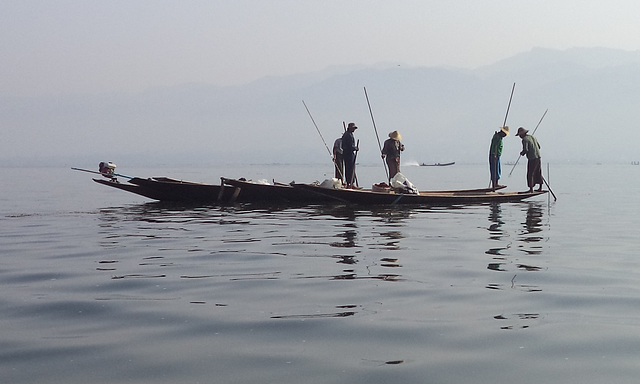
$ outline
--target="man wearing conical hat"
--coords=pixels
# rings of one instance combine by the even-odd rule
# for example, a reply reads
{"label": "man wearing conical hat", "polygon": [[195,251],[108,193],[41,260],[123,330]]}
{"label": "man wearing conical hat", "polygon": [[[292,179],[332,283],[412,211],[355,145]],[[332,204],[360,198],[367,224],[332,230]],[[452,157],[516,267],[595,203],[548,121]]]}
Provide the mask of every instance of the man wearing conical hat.
{"label": "man wearing conical hat", "polygon": [[393,178],[396,174],[400,172],[400,155],[401,151],[404,151],[404,146],[401,142],[401,136],[397,130],[389,133],[389,138],[384,143],[382,150],[382,158],[385,159],[387,165],[389,170],[389,179]]}
{"label": "man wearing conical hat", "polygon": [[527,169],[527,184],[529,188],[529,192],[533,192],[534,185],[539,184],[538,191],[542,191],[543,178],[541,168],[541,161],[540,146],[536,138],[532,135],[528,135],[528,131],[523,127],[519,127],[516,136],[519,136],[522,140],[523,149],[520,154],[522,156],[526,155],[528,160]]}
{"label": "man wearing conical hat", "polygon": [[495,132],[492,138],[490,146],[489,159],[490,170],[492,190],[496,191],[495,190],[499,187],[501,187],[498,182],[501,176],[501,165],[500,158],[502,153],[503,147],[503,138],[509,134],[509,126],[505,126],[500,128],[500,130]]}

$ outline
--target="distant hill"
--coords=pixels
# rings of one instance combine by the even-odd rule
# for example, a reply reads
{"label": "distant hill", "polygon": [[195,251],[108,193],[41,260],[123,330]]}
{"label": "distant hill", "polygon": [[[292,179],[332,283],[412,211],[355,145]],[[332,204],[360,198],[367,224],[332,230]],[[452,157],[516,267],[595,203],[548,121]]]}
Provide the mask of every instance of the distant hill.
{"label": "distant hill", "polygon": [[[140,94],[75,95],[46,98],[3,97],[0,104],[0,124],[4,127],[0,158],[6,163],[23,163],[35,159],[79,159],[147,163],[315,163],[328,161],[329,155],[302,103],[306,103],[328,146],[342,133],[343,122],[355,121],[361,128],[355,133],[361,145],[360,162],[379,162],[378,143],[364,92],[366,86],[380,141],[385,140],[389,132],[397,129],[402,133],[406,147],[405,161],[430,162],[485,163],[491,135],[503,122],[513,82],[516,87],[507,123],[515,131],[520,125],[533,129],[547,108],[548,113],[536,134],[541,144],[543,160],[553,162],[628,162],[640,159],[636,143],[640,137],[638,130],[640,90],[640,51],[627,51],[599,48],[579,48],[559,50],[537,48],[490,65],[471,70],[384,65],[373,67],[335,67],[319,72],[283,77],[270,77],[239,87],[217,87],[204,84],[188,84],[177,87],[152,89]],[[516,161],[521,141],[511,136],[505,140],[504,161]],[[15,149],[27,141],[34,152]]]}

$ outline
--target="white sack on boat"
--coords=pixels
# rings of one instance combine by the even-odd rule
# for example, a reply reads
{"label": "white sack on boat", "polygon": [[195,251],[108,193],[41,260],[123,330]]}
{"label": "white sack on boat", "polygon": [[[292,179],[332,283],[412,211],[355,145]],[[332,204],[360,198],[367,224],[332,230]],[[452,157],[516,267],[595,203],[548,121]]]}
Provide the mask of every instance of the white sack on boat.
{"label": "white sack on boat", "polygon": [[343,187],[343,185],[340,179],[334,178],[330,178],[332,179],[325,179],[319,186],[323,188],[334,189],[339,189]]}
{"label": "white sack on boat", "polygon": [[402,173],[397,173],[390,181],[392,189],[402,192],[400,193],[416,194],[420,194],[418,190]]}

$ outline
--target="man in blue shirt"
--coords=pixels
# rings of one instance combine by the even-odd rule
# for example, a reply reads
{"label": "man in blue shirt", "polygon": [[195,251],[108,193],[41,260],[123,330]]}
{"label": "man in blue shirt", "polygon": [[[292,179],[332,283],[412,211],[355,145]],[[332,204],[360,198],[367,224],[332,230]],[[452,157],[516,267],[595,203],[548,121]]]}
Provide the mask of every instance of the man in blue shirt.
{"label": "man in blue shirt", "polygon": [[503,143],[502,139],[509,134],[509,127],[505,126],[500,129],[500,131],[496,131],[493,136],[490,145],[489,160],[492,188],[494,191],[500,186],[498,182],[501,176],[501,167],[500,158],[502,153],[503,147]]}

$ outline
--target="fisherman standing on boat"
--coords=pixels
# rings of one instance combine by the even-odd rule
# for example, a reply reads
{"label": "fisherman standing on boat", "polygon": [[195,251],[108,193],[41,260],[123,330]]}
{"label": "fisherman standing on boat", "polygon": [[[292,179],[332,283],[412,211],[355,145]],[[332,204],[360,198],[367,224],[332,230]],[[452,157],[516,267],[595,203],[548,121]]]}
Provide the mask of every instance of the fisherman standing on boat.
{"label": "fisherman standing on boat", "polygon": [[526,134],[529,131],[522,127],[519,127],[516,135],[521,137],[523,148],[520,154],[522,156],[526,155],[528,160],[527,169],[527,184],[529,188],[529,192],[532,192],[536,184],[540,185],[538,191],[542,191],[543,178],[541,168],[541,164],[540,145],[534,136]]}
{"label": "fisherman standing on boat", "polygon": [[353,123],[349,123],[347,129],[344,133],[342,137],[342,144],[343,156],[344,164],[346,188],[353,188],[354,179],[355,171],[355,165],[356,153],[358,149],[353,133],[358,127]]}
{"label": "fisherman standing on boat", "polygon": [[491,178],[492,190],[496,190],[497,188],[501,187],[498,182],[501,176],[501,167],[500,158],[502,153],[503,147],[503,138],[509,135],[509,127],[504,125],[500,130],[495,132],[492,138],[490,146],[489,159],[490,172]]}
{"label": "fisherman standing on boat", "polygon": [[344,184],[345,180],[344,179],[344,162],[342,144],[342,136],[334,141],[333,148],[333,157],[335,172],[335,178],[340,180]]}
{"label": "fisherman standing on boat", "polygon": [[400,157],[401,151],[404,151],[404,146],[401,142],[401,136],[397,130],[389,133],[389,138],[384,142],[382,150],[382,158],[385,159],[387,165],[389,170],[389,179],[392,179],[396,174],[400,172]]}

